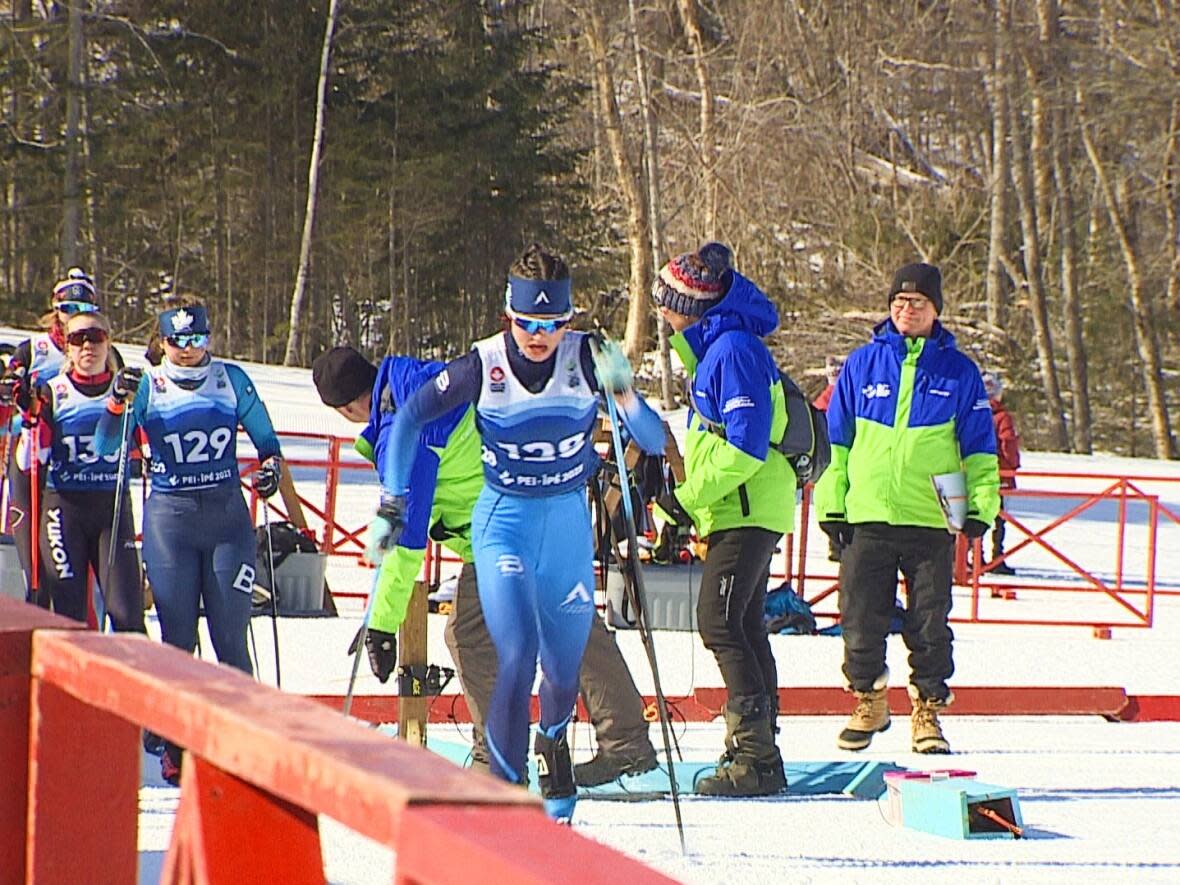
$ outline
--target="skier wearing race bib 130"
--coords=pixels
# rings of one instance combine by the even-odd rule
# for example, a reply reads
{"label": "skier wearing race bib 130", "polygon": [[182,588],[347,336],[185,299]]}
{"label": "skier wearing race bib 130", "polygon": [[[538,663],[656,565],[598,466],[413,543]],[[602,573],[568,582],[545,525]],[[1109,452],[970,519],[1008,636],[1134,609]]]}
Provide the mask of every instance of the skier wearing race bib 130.
{"label": "skier wearing race bib 130", "polygon": [[573,313],[569,272],[564,262],[533,244],[510,269],[506,301],[509,330],[477,342],[469,353],[449,363],[433,382],[419,389],[398,412],[387,448],[392,458],[385,496],[368,533],[368,556],[378,563],[402,531],[416,438],[425,424],[464,403],[475,403],[486,482],[472,513],[472,538],[480,599],[498,663],[485,734],[493,774],[516,784],[525,782],[529,726],[529,700],[539,658],[541,667],[540,720],[535,745],[545,809],[554,819],[569,820],[577,798],[566,735],[577,694],[580,663],[594,613],[593,547],[586,486],[599,461],[591,441],[602,390],[616,397],[629,432],[645,452],[664,453],[664,435],[661,420],[632,389],[630,366],[616,345],[592,346],[591,335],[566,329]]}
{"label": "skier wearing race bib 130", "polygon": [[145,506],[143,552],[164,642],[191,652],[195,649],[202,600],[217,660],[248,673],[253,672],[246,641],[255,571],[255,531],[240,487],[236,451],[237,428],[240,423],[255,445],[262,465],[253,477],[256,490],[266,498],[278,490],[280,448],[267,411],[250,379],[240,367],[213,358],[209,353],[209,323],[205,307],[197,305],[163,311],[158,318],[165,353],[161,364],[146,371],[125,368],[119,373],[98,430],[94,449],[104,455],[120,450],[124,409],[131,407],[130,427],[143,426],[152,450],[151,493]]}

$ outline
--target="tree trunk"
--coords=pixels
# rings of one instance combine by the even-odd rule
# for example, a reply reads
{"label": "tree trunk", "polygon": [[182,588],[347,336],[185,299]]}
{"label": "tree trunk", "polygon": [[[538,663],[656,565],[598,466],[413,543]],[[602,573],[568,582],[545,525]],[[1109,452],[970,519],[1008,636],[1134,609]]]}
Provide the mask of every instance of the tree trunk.
{"label": "tree trunk", "polygon": [[588,20],[586,35],[592,54],[601,114],[613,163],[627,212],[627,233],[630,263],[629,304],[623,348],[628,357],[634,360],[641,357],[647,340],[648,326],[648,297],[652,281],[652,258],[647,205],[637,172],[628,152],[608,57],[605,26],[596,1],[587,4]]}
{"label": "tree trunk", "polygon": [[1160,199],[1164,209],[1167,250],[1171,254],[1164,307],[1167,311],[1180,311],[1180,220],[1177,215],[1180,210],[1180,187],[1177,178],[1180,172],[1180,99],[1172,99],[1170,115],[1168,137],[1161,178]]}
{"label": "tree trunk", "polygon": [[308,171],[307,196],[296,281],[291,301],[289,320],[289,333],[283,365],[292,366],[300,364],[303,359],[303,316],[306,309],[307,276],[310,262],[317,194],[320,159],[322,147],[326,106],[326,93],[333,36],[337,16],[338,0],[330,0],[321,56],[317,92],[315,127]]}
{"label": "tree trunk", "polygon": [[1126,219],[1089,131],[1084,90],[1080,85],[1075,90],[1082,140],[1107,208],[1108,217],[1122,253],[1129,283],[1133,322],[1152,424],[1152,435],[1156,457],[1167,459],[1175,457],[1175,445],[1172,438],[1167,404],[1163,386],[1161,361],[1158,342],[1154,332],[1153,310],[1150,302],[1144,295],[1144,284],[1139,259],[1130,235]]}
{"label": "tree trunk", "polygon": [[78,263],[81,231],[81,177],[80,172],[82,160],[81,137],[82,68],[85,49],[81,2],[78,0],[68,5],[68,49],[65,136],[65,160],[63,182],[63,216],[60,252],[63,270]]}
{"label": "tree trunk", "polygon": [[1055,364],[1041,260],[1036,214],[1028,168],[1028,161],[1020,119],[1009,94],[1010,129],[1012,153],[1011,168],[1023,242],[1023,261],[1036,342],[1042,385],[1045,396],[1045,411],[1050,434],[1050,443],[1056,451],[1068,450],[1069,440]]}
{"label": "tree trunk", "polygon": [[711,82],[705,60],[705,47],[696,7],[696,0],[677,0],[678,9],[692,52],[695,73],[700,94],[699,131],[699,147],[705,199],[704,206],[703,230],[706,238],[711,241],[717,237],[718,190],[716,176],[717,149],[714,132],[715,111]]}
{"label": "tree trunk", "polygon": [[1003,264],[1008,216],[1007,190],[1010,173],[1008,138],[1008,117],[1006,81],[1007,55],[1004,47],[1009,31],[1009,16],[1007,0],[995,0],[992,75],[987,81],[992,117],[992,155],[990,185],[990,212],[986,296],[988,322],[994,329],[1006,328],[1006,306]]}
{"label": "tree trunk", "polygon": [[1092,421],[1088,387],[1088,358],[1084,338],[1083,311],[1077,278],[1077,260],[1074,227],[1074,206],[1072,200],[1072,182],[1068,156],[1067,127],[1064,110],[1055,115],[1054,133],[1052,141],[1052,158],[1059,202],[1060,254],[1062,305],[1072,400],[1072,439],[1074,451],[1089,455],[1092,451]]}
{"label": "tree trunk", "polygon": [[[652,260],[653,280],[659,269],[661,257],[665,252],[661,207],[658,150],[657,123],[651,101],[650,84],[644,53],[640,39],[634,0],[628,0],[629,21],[633,46],[642,116],[644,120],[645,166]],[[667,325],[657,318],[657,350],[661,387],[661,400],[665,409],[674,408],[671,361]]]}

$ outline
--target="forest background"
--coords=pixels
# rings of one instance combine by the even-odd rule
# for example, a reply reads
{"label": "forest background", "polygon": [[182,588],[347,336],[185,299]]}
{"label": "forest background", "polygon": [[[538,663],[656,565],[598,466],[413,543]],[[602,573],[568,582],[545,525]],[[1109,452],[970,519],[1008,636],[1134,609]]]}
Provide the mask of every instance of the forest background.
{"label": "forest background", "polygon": [[[884,318],[891,271],[914,259],[939,264],[944,272],[945,324],[983,368],[1000,371],[1027,447],[1178,457],[1174,424],[1180,401],[1180,14],[1178,0],[511,0],[159,0],[0,0],[0,323],[30,325],[45,311],[52,284],[73,264],[92,272],[120,337],[147,338],[156,311],[169,292],[199,293],[211,307],[219,354],[303,366],[336,342],[439,359],[457,355],[499,323],[507,267],[525,245],[536,240],[570,260],[582,327],[601,325],[622,339],[633,358],[665,342],[647,294],[662,261],[712,238],[732,245],[738,267],[777,303],[782,324],[768,340],[783,366],[817,393],[825,355],[848,353]],[[670,404],[678,388],[656,360],[645,365],[652,392]]]}

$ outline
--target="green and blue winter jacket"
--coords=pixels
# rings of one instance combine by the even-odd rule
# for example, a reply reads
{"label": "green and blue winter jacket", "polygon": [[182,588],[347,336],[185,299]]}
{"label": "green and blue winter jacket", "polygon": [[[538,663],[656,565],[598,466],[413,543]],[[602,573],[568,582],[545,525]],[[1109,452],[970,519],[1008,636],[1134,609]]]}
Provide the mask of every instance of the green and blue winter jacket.
{"label": "green and blue winter jacket", "polygon": [[814,502],[820,521],[879,522],[897,526],[945,527],[946,522],[930,478],[935,475],[964,471],[966,478],[968,517],[991,524],[1000,506],[998,464],[990,406],[977,365],[957,349],[954,337],[936,321],[930,338],[905,338],[889,319],[876,326],[871,342],[852,352],[841,371],[827,414],[833,460],[815,487]]}
{"label": "green and blue winter jacket", "polygon": [[728,293],[691,326],[670,340],[690,376],[690,397],[685,458],[686,481],[676,488],[675,497],[692,517],[702,537],[715,531],[740,527],[758,527],[777,532],[790,532],[793,526],[796,477],[787,459],[770,444],[779,442],[786,430],[787,416],[778,367],[762,339],[778,326],[777,309],[752,282],[734,271]]}
{"label": "green and blue winter jacket", "polygon": [[[406,501],[405,526],[397,544],[383,560],[369,625],[384,632],[396,632],[404,619],[415,580],[421,568],[432,525],[436,536],[465,562],[472,562],[470,514],[484,483],[479,440],[472,407],[456,408],[426,425],[419,434]],[[369,422],[356,441],[356,450],[376,465],[384,490],[389,491],[389,433],[397,408],[442,370],[445,364],[398,356],[383,359],[372,394]]]}

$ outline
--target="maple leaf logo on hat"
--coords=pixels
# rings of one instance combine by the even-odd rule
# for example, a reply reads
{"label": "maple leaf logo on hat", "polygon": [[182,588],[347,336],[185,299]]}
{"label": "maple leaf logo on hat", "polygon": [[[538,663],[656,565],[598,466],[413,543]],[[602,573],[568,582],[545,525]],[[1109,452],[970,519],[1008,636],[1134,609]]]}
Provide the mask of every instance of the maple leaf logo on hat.
{"label": "maple leaf logo on hat", "polygon": [[182,308],[175,312],[171,318],[171,322],[174,332],[182,332],[191,328],[194,320],[193,316],[187,311]]}

